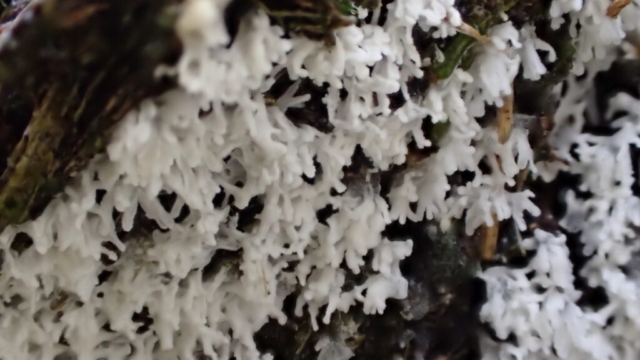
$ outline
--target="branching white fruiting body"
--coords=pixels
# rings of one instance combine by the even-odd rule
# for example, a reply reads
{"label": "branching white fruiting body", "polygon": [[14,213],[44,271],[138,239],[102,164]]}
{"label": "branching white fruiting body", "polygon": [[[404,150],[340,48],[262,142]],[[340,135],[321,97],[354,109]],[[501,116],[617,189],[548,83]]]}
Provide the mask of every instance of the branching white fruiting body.
{"label": "branching white fruiting body", "polygon": [[[6,360],[49,359],[67,355],[83,360],[108,359],[191,359],[197,349],[214,359],[269,359],[258,351],[252,337],[270,318],[284,324],[283,300],[299,285],[296,315],[327,323],[335,311],[346,311],[359,301],[367,314],[383,313],[387,299],[407,296],[407,285],[398,264],[412,252],[412,239],[386,239],[380,234],[391,221],[435,219],[446,229],[453,218],[465,217],[468,234],[482,224],[513,217],[522,229],[524,212],[539,213],[531,201],[532,193],[505,191],[520,170],[535,168],[525,129],[515,129],[506,144],[498,143],[494,129],[481,129],[475,118],[484,114],[486,105],[500,106],[522,64],[526,78],[537,79],[547,71],[535,50],[546,51],[551,62],[556,53],[528,27],[518,32],[509,21],[490,29],[491,41],[478,45],[477,59],[467,73],[460,69],[415,98],[409,94],[408,79],[423,76],[422,60],[411,37],[413,26],[435,31],[434,37],[453,36],[463,21],[451,0],[397,0],[387,5],[387,21],[337,29],[333,48],[302,37],[283,38],[283,31],[260,12],[246,16],[231,47],[222,16],[228,0],[187,0],[176,28],[185,46],[177,66],[157,71],[176,75],[181,88],[142,103],[124,118],[109,146],[34,222],[8,227],[0,236],[0,247],[5,254],[0,285],[0,357]],[[555,0],[550,14],[555,17],[570,13],[579,51],[576,70],[623,39],[623,25],[638,23],[637,6],[623,10],[620,19],[601,18],[603,0],[570,1]],[[435,153],[396,179],[386,204],[373,180],[344,185],[342,172],[358,145],[379,171],[405,162],[410,140],[421,148],[433,146],[421,129],[425,117],[450,124]],[[296,126],[285,116],[286,109],[302,106],[311,96],[297,93],[297,82],[271,106],[266,104],[263,93],[272,86],[279,71],[287,71],[290,78],[329,84],[324,101],[333,131],[326,134],[306,125]],[[584,313],[574,307],[575,293],[566,281],[568,265],[551,270],[536,262],[541,280],[579,319]],[[603,324],[583,319],[605,345],[592,354],[619,354],[619,348],[636,351],[637,324],[615,329],[616,335],[599,335]],[[122,243],[116,232],[113,211],[121,213],[122,229],[130,231],[139,208],[163,230]],[[554,331],[556,324],[515,324],[510,312],[483,310],[484,318],[505,332]],[[240,262],[203,279],[201,270],[218,250],[242,250]],[[231,213],[230,195],[236,208],[244,208],[256,197],[265,205],[256,222],[243,232],[237,229],[238,216]],[[372,253],[374,274],[350,291],[342,289],[347,273],[360,273],[366,255]],[[629,293],[611,287],[616,302],[610,313],[636,321]],[[620,274],[594,260],[585,271],[594,284],[604,284]],[[538,233],[536,246],[553,249],[559,262],[567,260],[561,239]],[[20,255],[10,250],[12,239],[21,231],[33,238],[34,246]],[[446,177],[462,170],[476,172],[474,181],[453,190]],[[616,197],[616,222],[637,221],[626,214],[636,203]],[[353,354],[337,344],[318,343],[318,352],[348,358]],[[145,311],[153,320],[149,331],[139,334],[132,315]],[[526,351],[548,353],[550,332],[541,341],[523,345]],[[328,206],[338,211],[324,225],[317,220],[316,212]],[[617,254],[616,249],[585,239],[598,254]],[[165,209],[158,199],[160,192],[177,195],[171,209]],[[387,94],[401,92],[406,103],[392,110]],[[507,284],[508,291],[532,292],[531,286],[515,274],[519,289]],[[512,276],[505,270],[493,270],[482,276],[489,280]],[[619,244],[619,223],[602,230]],[[588,165],[575,165],[591,188]],[[483,175],[478,166],[483,160],[492,167],[492,175]],[[621,150],[610,158],[623,167],[626,154]],[[221,206],[214,206],[213,198],[222,191],[227,195]],[[117,262],[106,266],[99,260],[103,254]],[[176,220],[185,206],[190,210],[186,219]],[[552,176],[548,166],[541,164],[541,175]],[[107,190],[100,202],[95,201],[97,190]],[[632,102],[621,97],[616,104],[628,107]],[[571,209],[582,209],[589,205],[572,202]],[[626,180],[628,167],[616,172]],[[500,280],[490,291],[502,292]],[[634,287],[623,277],[621,286]],[[63,334],[69,346],[58,343]],[[103,247],[110,242],[118,252]],[[314,179],[313,185],[303,180],[303,176]],[[332,189],[344,195],[332,197]],[[536,301],[552,301],[538,295]],[[557,286],[568,291],[559,295]],[[573,354],[571,349],[556,354]]]}

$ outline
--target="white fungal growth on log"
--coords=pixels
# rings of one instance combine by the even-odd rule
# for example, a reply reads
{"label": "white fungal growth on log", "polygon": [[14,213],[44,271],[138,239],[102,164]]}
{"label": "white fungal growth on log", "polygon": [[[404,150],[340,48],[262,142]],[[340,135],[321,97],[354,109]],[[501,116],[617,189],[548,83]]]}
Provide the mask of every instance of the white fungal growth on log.
{"label": "white fungal growth on log", "polygon": [[[250,12],[242,21],[231,46],[223,17],[228,0],[185,0],[176,28],[185,48],[177,66],[160,68],[157,72],[176,75],[180,88],[145,101],[123,119],[105,154],[98,156],[35,221],[8,227],[0,236],[4,258],[0,283],[0,358],[6,360],[39,359],[192,359],[197,348],[213,359],[271,359],[257,350],[253,335],[272,318],[284,325],[283,300],[298,288],[295,316],[309,316],[314,328],[360,303],[365,314],[383,314],[389,299],[405,299],[408,285],[400,270],[400,262],[411,254],[416,239],[386,239],[382,231],[393,221],[433,219],[446,231],[455,219],[463,219],[468,235],[484,225],[512,218],[522,231],[526,230],[525,216],[541,214],[530,190],[518,190],[514,177],[525,170],[550,181],[560,170],[580,175],[583,188],[594,194],[588,201],[568,193],[568,212],[561,225],[568,231],[576,232],[591,257],[581,274],[593,286],[603,286],[611,303],[600,310],[580,309],[564,235],[537,231],[524,247],[538,252],[526,269],[492,268],[479,275],[487,282],[489,299],[480,314],[502,340],[513,334],[518,343],[497,343],[487,338],[483,347],[486,359],[633,359],[640,353],[640,285],[636,272],[623,272],[622,267],[637,262],[640,201],[630,190],[633,177],[629,145],[640,145],[640,101],[620,94],[611,102],[611,111],[624,110],[628,115],[615,121],[616,133],[608,137],[582,134],[585,94],[598,67],[640,22],[638,2],[625,7],[618,18],[606,17],[608,0],[553,0],[550,13],[555,27],[569,20],[577,49],[574,72],[587,71],[587,80],[570,79],[559,109],[551,139],[558,154],[570,160],[569,149],[575,144],[580,157],[566,164],[535,163],[526,128],[514,128],[507,142],[499,143],[495,127],[481,127],[478,121],[491,105],[501,106],[519,72],[527,79],[538,80],[557,57],[555,49],[537,37],[532,24],[518,30],[508,19],[488,30],[489,41],[477,44],[475,62],[466,70],[458,68],[420,94],[410,94],[408,81],[427,72],[411,34],[415,25],[437,37],[455,36],[463,19],[451,0],[396,0],[386,5],[386,20],[352,25],[336,30],[334,47],[296,35],[288,36],[261,11]],[[332,131],[324,133],[308,125],[292,124],[285,113],[310,101],[311,94],[299,93],[303,79],[327,88],[323,101]],[[436,150],[395,178],[387,200],[380,195],[377,173],[406,162],[411,141],[419,148]],[[358,146],[375,169],[346,184],[344,169]],[[151,234],[136,234],[123,243],[121,235],[131,230],[140,210],[160,228]],[[344,343],[318,342],[321,358],[349,359],[354,354]],[[264,97],[280,72],[286,72],[294,84],[272,104]],[[203,277],[203,268],[221,251],[237,252],[235,263]],[[238,210],[249,206],[254,198],[264,205],[254,222],[240,228]],[[422,131],[423,119],[450,125],[437,143]],[[343,285],[348,274],[360,274],[368,260],[372,263],[365,282],[349,289]],[[15,236],[25,232],[34,245],[20,254],[10,249]],[[451,186],[448,177],[462,171],[475,174],[464,186]],[[145,312],[153,321],[144,332],[132,316]],[[387,95],[401,93],[406,102],[394,109]],[[330,206],[336,213],[321,223],[317,212]],[[176,195],[168,209],[157,197],[162,194]],[[488,164],[490,172],[481,170],[480,163]],[[360,19],[369,11],[358,9]]]}

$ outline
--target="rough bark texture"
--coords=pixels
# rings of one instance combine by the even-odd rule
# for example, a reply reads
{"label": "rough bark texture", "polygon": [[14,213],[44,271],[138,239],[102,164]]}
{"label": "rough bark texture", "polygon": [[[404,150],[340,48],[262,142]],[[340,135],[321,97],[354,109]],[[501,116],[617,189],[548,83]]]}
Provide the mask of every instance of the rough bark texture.
{"label": "rough bark texture", "polygon": [[[10,224],[23,222],[38,215],[53,197],[62,190],[66,181],[95,155],[104,150],[114,125],[132,108],[145,98],[161,92],[171,85],[152,76],[156,65],[176,59],[180,51],[180,44],[173,31],[177,0],[128,0],[110,1],[88,0],[48,0],[38,4],[30,4],[20,10],[14,26],[5,23],[2,34],[8,37],[0,52],[0,137],[2,141],[0,171],[0,231]],[[7,8],[4,13],[17,12],[11,8]]]}

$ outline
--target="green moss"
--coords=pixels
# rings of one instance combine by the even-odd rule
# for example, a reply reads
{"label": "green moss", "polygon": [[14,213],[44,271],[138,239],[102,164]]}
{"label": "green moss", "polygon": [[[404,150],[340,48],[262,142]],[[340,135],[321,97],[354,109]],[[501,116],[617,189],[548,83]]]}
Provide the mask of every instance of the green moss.
{"label": "green moss", "polygon": [[431,71],[438,79],[447,79],[459,65],[461,61],[470,48],[476,43],[475,39],[465,34],[457,34],[444,50],[443,52],[444,56],[444,61],[434,65]]}
{"label": "green moss", "polygon": [[[431,73],[438,79],[445,79],[449,77],[457,67],[461,67],[465,69],[469,69],[473,62],[475,55],[470,51],[477,41],[472,37],[462,33],[459,33],[449,40],[442,51],[444,55],[444,61],[435,63],[432,67]],[[465,3],[466,6],[473,9],[473,11],[468,11],[472,14],[466,19],[464,19],[466,23],[474,28],[484,35],[493,26],[502,21],[499,14],[507,11],[513,7],[517,2],[513,0],[495,3],[485,2],[474,3],[471,1]]]}
{"label": "green moss", "polygon": [[429,138],[432,142],[436,144],[440,142],[440,141],[448,131],[450,127],[450,122],[446,121],[448,122],[439,122],[435,124],[430,134],[429,133]]}
{"label": "green moss", "polygon": [[355,15],[357,12],[352,1],[350,0],[338,0],[338,9],[341,14],[346,15]]}
{"label": "green moss", "polygon": [[353,16],[356,12],[353,2],[348,0],[319,0],[315,1],[299,0],[255,0],[258,7],[262,9],[273,21],[281,26],[286,32],[300,34],[314,40],[323,40],[332,46],[334,39],[333,31],[339,28],[355,23],[355,19]]}

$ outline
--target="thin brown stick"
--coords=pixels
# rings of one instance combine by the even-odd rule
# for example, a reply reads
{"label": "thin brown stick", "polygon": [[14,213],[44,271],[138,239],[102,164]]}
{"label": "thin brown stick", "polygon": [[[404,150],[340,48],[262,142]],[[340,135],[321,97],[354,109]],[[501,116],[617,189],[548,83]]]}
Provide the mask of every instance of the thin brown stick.
{"label": "thin brown stick", "polygon": [[507,142],[510,136],[512,127],[513,119],[513,114],[514,110],[513,105],[514,102],[513,95],[508,95],[503,97],[503,106],[498,109],[496,120],[496,123],[498,135],[498,139],[501,144],[503,144]]}
{"label": "thin brown stick", "polygon": [[493,224],[491,225],[483,224],[480,232],[479,251],[479,255],[481,260],[492,260],[494,257],[497,245],[497,242],[499,234],[499,223],[496,215],[492,213]]}

